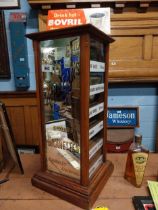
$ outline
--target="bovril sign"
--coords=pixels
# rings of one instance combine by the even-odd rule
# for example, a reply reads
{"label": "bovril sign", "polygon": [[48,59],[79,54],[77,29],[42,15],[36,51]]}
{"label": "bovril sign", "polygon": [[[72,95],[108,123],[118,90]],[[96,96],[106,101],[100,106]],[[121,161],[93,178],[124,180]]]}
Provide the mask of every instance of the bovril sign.
{"label": "bovril sign", "polygon": [[83,9],[66,9],[54,10],[50,10],[48,11],[47,22],[47,30],[50,30],[62,28],[79,25],[90,23],[104,32],[104,33],[109,34],[110,34],[110,8],[87,8]]}
{"label": "bovril sign", "polygon": [[138,107],[109,107],[107,113],[107,119],[108,127],[138,127],[139,124],[138,119],[139,119],[138,115],[139,115],[138,111]]}

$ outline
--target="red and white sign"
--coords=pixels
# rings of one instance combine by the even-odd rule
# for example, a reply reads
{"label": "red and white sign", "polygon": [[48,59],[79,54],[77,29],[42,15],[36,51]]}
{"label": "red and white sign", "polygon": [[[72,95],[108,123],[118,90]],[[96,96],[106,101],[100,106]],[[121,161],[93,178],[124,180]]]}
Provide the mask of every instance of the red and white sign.
{"label": "red and white sign", "polygon": [[10,13],[9,21],[12,22],[26,22],[27,17],[26,13],[18,12],[14,12]]}
{"label": "red and white sign", "polygon": [[93,24],[94,25],[107,34],[110,34],[110,8],[90,8],[88,9],[72,9],[54,10],[50,10],[48,11],[47,30],[62,28],[89,23]]}

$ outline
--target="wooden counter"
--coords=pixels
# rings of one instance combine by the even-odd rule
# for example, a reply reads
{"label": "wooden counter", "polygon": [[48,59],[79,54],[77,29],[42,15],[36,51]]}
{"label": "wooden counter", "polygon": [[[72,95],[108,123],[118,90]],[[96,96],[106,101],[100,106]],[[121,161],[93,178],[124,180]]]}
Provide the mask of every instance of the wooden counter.
{"label": "wooden counter", "polygon": [[[59,210],[79,210],[81,209],[71,204],[32,186],[31,183],[31,178],[36,171],[40,170],[40,159],[39,155],[32,155],[21,155],[21,158],[23,165],[25,173],[24,175],[19,174],[15,169],[9,176],[10,180],[7,182],[0,185],[0,209],[3,210]],[[100,194],[94,206],[101,205],[109,207],[109,210],[134,210],[132,202],[132,196],[137,195],[148,195],[147,180],[156,180],[158,175],[158,154],[150,154],[145,174],[143,185],[141,188],[136,188],[126,181],[123,177],[126,159],[126,154],[108,154],[108,160],[111,160],[114,164],[114,171],[104,188]],[[0,178],[4,177],[4,173],[0,173]]]}

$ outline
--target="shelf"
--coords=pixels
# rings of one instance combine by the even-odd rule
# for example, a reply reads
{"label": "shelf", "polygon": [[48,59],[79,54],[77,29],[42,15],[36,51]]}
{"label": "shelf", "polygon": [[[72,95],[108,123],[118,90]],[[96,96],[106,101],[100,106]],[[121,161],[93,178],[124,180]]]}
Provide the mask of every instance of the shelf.
{"label": "shelf", "polygon": [[104,111],[104,102],[103,102],[101,103],[100,103],[96,105],[89,108],[89,118],[93,117],[98,114]]}
{"label": "shelf", "polygon": [[91,144],[90,148],[91,147],[89,151],[89,159],[91,159],[103,145],[103,138],[99,138],[99,139],[92,141],[94,140],[90,141],[90,146]]}
{"label": "shelf", "polygon": [[103,155],[100,155],[99,157],[94,164],[90,167],[89,172],[89,177],[93,177],[92,176],[96,171],[99,166],[103,163]]}
{"label": "shelf", "polygon": [[100,121],[100,122],[96,124],[96,125],[91,128],[90,127],[89,134],[89,139],[91,139],[93,137],[103,129],[103,121]]}
{"label": "shelf", "polygon": [[105,63],[103,62],[101,62],[90,60],[90,72],[105,72]]}
{"label": "shelf", "polygon": [[104,92],[104,83],[99,84],[95,85],[90,85],[90,96],[101,93],[102,92]]}

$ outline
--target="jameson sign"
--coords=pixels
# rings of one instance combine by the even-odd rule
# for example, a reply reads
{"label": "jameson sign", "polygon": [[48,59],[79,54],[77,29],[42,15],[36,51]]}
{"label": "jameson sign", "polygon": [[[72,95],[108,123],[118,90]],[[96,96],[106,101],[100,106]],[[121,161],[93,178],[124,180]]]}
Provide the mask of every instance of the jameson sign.
{"label": "jameson sign", "polygon": [[108,127],[137,127],[139,126],[138,117],[139,113],[138,112],[138,107],[130,107],[132,108],[126,107],[121,108],[117,107],[110,107],[112,108],[108,108],[107,117]]}

